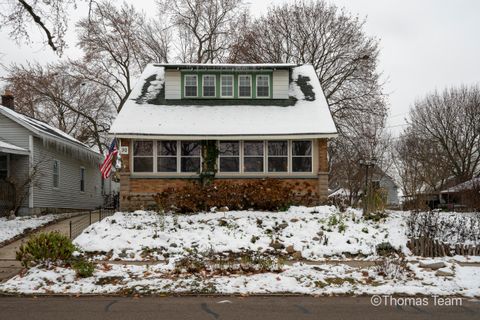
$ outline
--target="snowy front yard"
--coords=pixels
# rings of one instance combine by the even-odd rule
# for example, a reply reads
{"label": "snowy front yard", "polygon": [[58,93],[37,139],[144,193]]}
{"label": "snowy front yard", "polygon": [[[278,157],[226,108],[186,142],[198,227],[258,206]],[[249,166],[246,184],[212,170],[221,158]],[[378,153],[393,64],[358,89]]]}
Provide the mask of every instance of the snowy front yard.
{"label": "snowy front yard", "polygon": [[32,217],[17,217],[13,220],[9,220],[4,217],[0,218],[0,244],[13,238],[31,229],[35,229],[40,227],[56,219],[54,215],[44,215],[46,216]]}
{"label": "snowy front yard", "polygon": [[152,212],[138,211],[131,213],[118,213],[91,226],[75,239],[74,243],[85,252],[102,254],[96,258],[107,258],[113,260],[163,260],[185,256],[195,252],[202,253],[211,251],[218,253],[254,252],[283,254],[310,260],[318,260],[328,257],[343,257],[347,256],[372,257],[376,255],[376,245],[387,242],[400,251],[408,253],[406,246],[405,224],[403,214],[393,213],[382,223],[362,219],[362,211],[350,209],[340,214],[335,207],[323,206],[310,208],[302,207],[293,207],[285,212],[271,212],[237,211],[210,213],[203,213],[192,215],[162,215]]}
{"label": "snowy front yard", "polygon": [[[93,260],[106,260],[102,263],[96,263],[93,276],[80,279],[72,268],[55,266],[36,266],[0,285],[0,291],[11,293],[121,294],[206,293],[239,294],[292,293],[319,295],[344,294],[391,294],[460,295],[470,297],[480,297],[480,267],[461,265],[458,257],[448,257],[432,260],[413,257],[406,246],[409,220],[407,212],[391,212],[381,220],[364,219],[360,211],[351,209],[341,213],[334,207],[323,206],[314,208],[294,207],[285,212],[260,212],[250,211],[201,213],[193,215],[166,215],[149,212],[118,213],[92,225],[74,240],[81,254]],[[442,222],[455,221],[455,214],[441,214]],[[381,256],[381,249],[395,254],[387,258]],[[349,266],[344,263],[353,259],[362,262]],[[476,220],[471,220],[470,230],[476,230]],[[475,233],[464,233],[462,240],[466,239]]]}

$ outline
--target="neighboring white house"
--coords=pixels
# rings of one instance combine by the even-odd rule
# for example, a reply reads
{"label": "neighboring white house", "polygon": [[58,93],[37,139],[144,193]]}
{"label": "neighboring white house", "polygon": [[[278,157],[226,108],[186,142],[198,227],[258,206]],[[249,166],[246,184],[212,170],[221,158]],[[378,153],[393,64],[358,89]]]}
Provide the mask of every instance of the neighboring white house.
{"label": "neighboring white house", "polygon": [[[10,211],[12,204],[22,197],[23,201],[17,211],[20,215],[48,212],[56,212],[75,209],[93,209],[102,206],[103,201],[102,182],[99,167],[103,157],[84,144],[58,129],[38,120],[25,116],[14,111],[13,96],[6,94],[2,96],[2,105],[0,105],[0,211]],[[34,179],[32,183],[26,183],[30,177]],[[25,183],[27,187],[23,189],[19,187]],[[12,199],[15,193],[17,200]]]}

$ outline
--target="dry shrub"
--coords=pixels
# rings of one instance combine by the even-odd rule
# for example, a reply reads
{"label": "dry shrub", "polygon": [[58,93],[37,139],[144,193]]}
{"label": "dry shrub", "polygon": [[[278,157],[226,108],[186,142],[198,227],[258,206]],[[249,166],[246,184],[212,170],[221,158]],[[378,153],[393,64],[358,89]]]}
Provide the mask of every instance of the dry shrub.
{"label": "dry shrub", "polygon": [[262,179],[244,182],[222,181],[215,181],[209,185],[203,186],[198,183],[194,183],[178,188],[171,187],[158,194],[154,197],[158,207],[162,210],[184,213],[193,212],[206,211],[213,207],[227,207],[231,210],[244,210],[249,209],[273,211],[286,209],[292,205],[311,205],[318,204],[318,196],[309,190],[302,194],[294,191],[295,186],[278,180],[270,179]]}

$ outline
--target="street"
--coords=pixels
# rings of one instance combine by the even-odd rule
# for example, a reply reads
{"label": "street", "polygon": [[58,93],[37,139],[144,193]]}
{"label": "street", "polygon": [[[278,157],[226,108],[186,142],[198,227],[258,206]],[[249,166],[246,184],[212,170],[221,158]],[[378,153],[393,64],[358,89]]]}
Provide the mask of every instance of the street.
{"label": "street", "polygon": [[433,300],[426,306],[385,306],[375,307],[371,305],[371,297],[309,297],[305,296],[285,297],[201,297],[143,297],[139,298],[121,297],[0,297],[0,319],[40,319],[79,319],[83,320],[104,319],[114,319],[118,320],[129,319],[143,320],[148,319],[246,319],[251,320],[260,319],[264,320],[295,319],[401,319],[480,319],[480,301],[462,298],[462,306],[441,307],[433,305]]}

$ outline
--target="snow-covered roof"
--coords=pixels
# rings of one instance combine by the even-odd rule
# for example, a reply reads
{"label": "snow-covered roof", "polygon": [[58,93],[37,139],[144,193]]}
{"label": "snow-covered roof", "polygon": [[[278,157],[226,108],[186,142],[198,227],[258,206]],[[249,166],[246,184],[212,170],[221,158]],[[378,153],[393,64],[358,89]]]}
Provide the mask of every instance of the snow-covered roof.
{"label": "snow-covered roof", "polygon": [[28,154],[29,152],[29,151],[23,148],[17,146],[0,140],[0,152],[14,154]]}
{"label": "snow-covered roof", "polygon": [[230,68],[234,69],[243,68],[288,68],[294,67],[299,65],[298,64],[288,63],[253,63],[239,64],[217,63],[181,63],[177,64],[153,64],[157,67],[174,68],[217,68]]}
{"label": "snow-covered roof", "polygon": [[250,66],[270,68],[279,67],[287,67],[292,69],[291,75],[292,79],[289,85],[289,99],[280,100],[276,99],[259,99],[231,100],[227,102],[221,99],[213,100],[191,100],[187,103],[180,100],[168,101],[164,99],[164,83],[165,65],[158,65],[152,64],[147,66],[131,93],[127,101],[111,127],[110,133],[119,137],[151,136],[162,137],[179,137],[197,139],[207,138],[216,139],[239,137],[246,139],[250,138],[270,136],[323,137],[333,137],[337,135],[337,131],[325,97],[314,69],[311,65],[273,64],[231,65],[224,64],[211,66],[231,66],[232,68]]}
{"label": "snow-covered roof", "polygon": [[64,132],[39,120],[23,115],[7,107],[0,105],[0,114],[1,114],[24,127],[30,131],[43,138],[62,142],[73,147],[79,148],[85,151],[92,153],[99,154],[88,146]]}
{"label": "snow-covered roof", "polygon": [[440,192],[440,193],[444,194],[462,192],[460,191],[470,190],[480,186],[480,176],[478,177],[477,177],[447,189]]}

